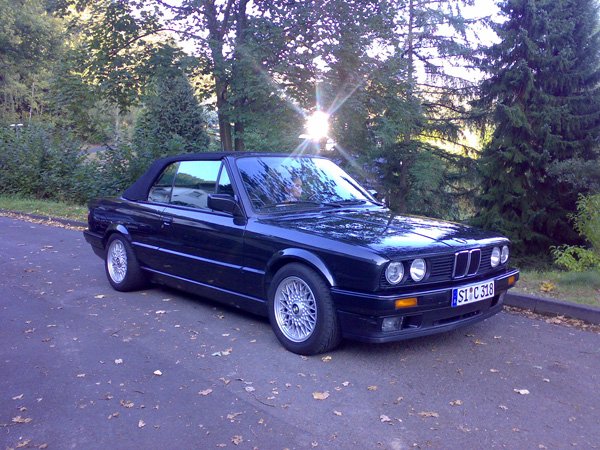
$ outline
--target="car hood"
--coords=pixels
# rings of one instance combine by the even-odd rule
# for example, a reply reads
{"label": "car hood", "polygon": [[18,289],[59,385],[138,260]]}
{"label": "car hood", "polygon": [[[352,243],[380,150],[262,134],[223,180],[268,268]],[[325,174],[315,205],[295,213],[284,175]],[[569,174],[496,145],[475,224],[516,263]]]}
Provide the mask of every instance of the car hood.
{"label": "car hood", "polygon": [[291,230],[295,230],[354,245],[367,247],[389,258],[401,255],[405,256],[414,253],[444,253],[451,250],[489,244],[503,239],[502,235],[457,223],[416,216],[397,215],[386,209],[366,209],[362,210],[351,210],[327,211],[317,214],[298,215],[266,219],[270,224]]}

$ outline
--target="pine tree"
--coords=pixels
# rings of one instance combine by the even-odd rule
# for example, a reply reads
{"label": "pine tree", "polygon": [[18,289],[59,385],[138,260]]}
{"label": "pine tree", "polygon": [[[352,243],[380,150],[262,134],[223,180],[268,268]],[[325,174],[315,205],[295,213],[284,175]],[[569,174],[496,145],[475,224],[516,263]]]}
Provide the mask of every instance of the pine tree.
{"label": "pine tree", "polygon": [[165,47],[163,61],[159,62],[157,71],[144,97],[143,109],[136,123],[132,142],[136,155],[132,164],[140,165],[140,171],[145,170],[145,165],[155,159],[172,154],[198,152],[206,151],[210,140],[206,131],[206,120],[203,109],[197,99],[186,75],[176,64],[168,65],[167,62],[173,60],[172,49]]}
{"label": "pine tree", "polygon": [[479,215],[476,221],[479,225],[500,230],[514,239],[518,250],[525,254],[546,252],[551,244],[570,242],[576,239],[567,215],[575,210],[579,184],[571,182],[579,177],[568,173],[576,162],[583,161],[590,165],[598,164],[597,142],[600,137],[600,50],[596,3],[592,0],[508,0],[501,4],[501,11],[507,20],[495,27],[501,42],[487,49],[488,67],[491,77],[482,84],[481,105],[490,109],[495,130],[480,159],[480,169],[483,180],[483,192],[478,202]]}

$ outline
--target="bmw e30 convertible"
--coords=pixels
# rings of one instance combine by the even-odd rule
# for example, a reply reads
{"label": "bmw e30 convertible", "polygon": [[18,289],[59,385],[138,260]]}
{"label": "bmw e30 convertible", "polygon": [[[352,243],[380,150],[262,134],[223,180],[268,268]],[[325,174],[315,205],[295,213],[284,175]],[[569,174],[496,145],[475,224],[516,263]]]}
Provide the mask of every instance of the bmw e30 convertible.
{"label": "bmw e30 convertible", "polygon": [[167,285],[269,317],[274,333],[285,348],[298,354],[313,355],[333,349],[345,338],[375,343],[400,340],[446,331],[478,322],[501,311],[506,292],[518,281],[519,271],[509,266],[509,240],[502,235],[451,222],[393,213],[331,160],[318,156],[239,152],[189,154],[157,160],[120,198],[92,200],[89,205],[89,227],[83,234],[95,253],[104,259],[108,282],[118,291],[138,290],[150,282]]}

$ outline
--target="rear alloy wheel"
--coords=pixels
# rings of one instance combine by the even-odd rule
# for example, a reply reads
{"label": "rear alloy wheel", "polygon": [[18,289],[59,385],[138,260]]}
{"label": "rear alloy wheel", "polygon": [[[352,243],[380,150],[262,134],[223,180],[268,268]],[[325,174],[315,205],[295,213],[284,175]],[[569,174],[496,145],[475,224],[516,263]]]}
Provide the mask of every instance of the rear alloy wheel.
{"label": "rear alloy wheel", "polygon": [[295,353],[306,355],[318,354],[332,349],[339,344],[341,337],[334,306],[331,297],[329,287],[322,278],[313,270],[301,264],[295,263],[285,266],[277,272],[272,282],[269,297],[269,316],[272,327],[277,337],[285,348]]}
{"label": "rear alloy wheel", "polygon": [[145,276],[139,265],[132,248],[123,235],[119,234],[112,234],[108,240],[105,261],[105,267],[107,276],[110,283],[113,288],[119,291],[131,291],[141,288],[145,283]]}

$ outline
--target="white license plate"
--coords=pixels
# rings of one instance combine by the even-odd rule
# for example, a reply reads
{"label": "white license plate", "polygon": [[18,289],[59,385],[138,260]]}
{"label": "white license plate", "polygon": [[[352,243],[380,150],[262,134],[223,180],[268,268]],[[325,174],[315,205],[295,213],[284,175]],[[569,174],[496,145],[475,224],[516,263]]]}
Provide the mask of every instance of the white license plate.
{"label": "white license plate", "polygon": [[460,288],[453,289],[452,294],[452,307],[456,307],[484,300],[493,297],[495,293],[494,286],[494,281],[488,281],[486,282],[472,285]]}

